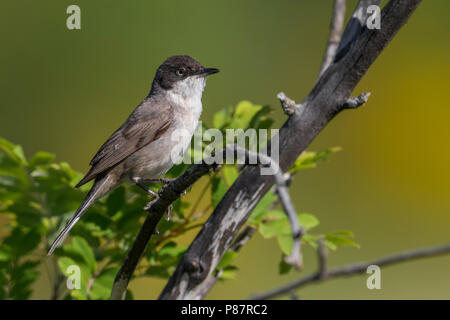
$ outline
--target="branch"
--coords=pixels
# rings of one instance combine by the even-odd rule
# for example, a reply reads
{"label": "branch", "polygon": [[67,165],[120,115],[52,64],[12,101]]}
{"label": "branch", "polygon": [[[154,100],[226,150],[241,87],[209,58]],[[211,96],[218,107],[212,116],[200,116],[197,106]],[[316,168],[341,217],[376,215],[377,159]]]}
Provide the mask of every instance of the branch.
{"label": "branch", "polygon": [[[210,260],[220,258],[214,251],[222,253],[220,249],[225,247],[226,244],[222,242],[224,238],[223,235],[228,231],[226,227],[218,230],[215,236],[209,240],[208,247],[212,251],[210,256],[199,259],[199,254],[193,255],[189,254],[185,254],[180,261],[174,274],[178,273],[178,277],[172,277],[166,287],[170,289],[170,283],[175,282],[180,285],[176,288],[177,292],[162,292],[161,297],[166,294],[176,294],[181,299],[197,299],[202,297],[207,293],[217,280],[217,275],[211,278],[211,273],[205,274],[204,272],[209,270],[204,267],[210,264]],[[286,263],[291,264],[298,269],[302,264],[302,257],[300,252],[301,238],[305,232],[299,223],[298,218],[289,195],[283,174],[277,162],[268,156],[242,148],[236,145],[227,145],[223,153],[227,150],[231,150],[235,152],[237,159],[244,160],[244,163],[251,164],[251,159],[255,159],[258,164],[263,164],[270,167],[272,175],[267,176],[275,182],[279,199],[290,222],[294,241],[292,250],[290,255],[285,258]],[[190,290],[186,284],[191,279],[202,279],[201,283],[196,288],[196,290]],[[208,227],[208,221],[203,227],[201,232]]]}
{"label": "branch", "polygon": [[354,109],[365,104],[371,94],[370,92],[360,94],[358,97],[350,97],[342,107],[344,109]]}
{"label": "branch", "polygon": [[288,284],[265,293],[257,294],[250,298],[252,299],[259,300],[271,298],[284,294],[290,293],[294,290],[315,282],[321,282],[333,278],[357,275],[357,274],[366,273],[367,269],[370,265],[383,266],[388,266],[403,262],[407,262],[413,260],[441,255],[450,253],[450,243],[444,245],[413,250],[399,253],[376,260],[369,262],[363,262],[347,265],[342,267],[329,270],[323,274],[319,271]]}
{"label": "branch", "polygon": [[[346,51],[341,53],[341,57],[328,67],[310,93],[303,101],[293,116],[289,117],[279,132],[280,150],[280,166],[282,170],[286,170],[330,121],[343,109],[353,90],[378,56],[406,22],[422,0],[391,0],[384,8],[381,16],[382,28],[370,30],[365,26],[358,28],[360,32],[351,37],[347,27],[343,37],[348,43]],[[269,176],[262,176],[256,167],[247,167],[229,189],[190,246],[160,296],[161,299],[180,299],[188,297],[202,298],[199,289],[203,283],[214,270],[223,255],[242,226],[248,218],[252,210],[274,183],[273,178]],[[196,266],[193,271],[191,265],[182,262],[193,261]],[[374,0],[363,2],[372,4],[380,1]]]}
{"label": "branch", "polygon": [[[236,239],[230,247],[229,251],[230,250],[237,252],[253,237],[257,230],[254,226],[247,226],[236,238]],[[208,278],[203,282],[199,295],[203,297],[211,290],[219,279],[223,271],[224,270],[219,270],[208,276]]]}
{"label": "branch", "polygon": [[327,69],[334,59],[340,42],[343,28],[344,21],[346,8],[346,0],[334,0],[333,7],[331,23],[330,28],[330,32],[327,47],[323,59],[319,74],[319,79],[323,72]]}
{"label": "branch", "polygon": [[366,23],[369,15],[367,9],[371,5],[380,5],[381,0],[360,0],[353,13],[352,17],[348,23],[344,32],[342,36],[342,39],[336,51],[334,62],[339,61],[349,51],[351,46],[356,42],[355,40],[359,37],[366,28]]}
{"label": "branch", "polygon": [[227,145],[224,149],[217,151],[215,155],[205,160],[200,164],[194,165],[175,180],[162,187],[159,192],[159,197],[151,205],[148,210],[148,215],[136,239],[115,279],[112,290],[110,299],[124,299],[129,282],[136,268],[139,261],[146,249],[148,242],[153,234],[157,233],[157,224],[173,202],[181,196],[187,188],[197,181],[198,179],[212,170],[215,170],[220,166],[214,162],[219,153],[219,159],[224,159],[228,151],[233,152],[234,158],[242,160],[247,164],[252,164],[250,160],[255,159],[257,164],[268,165],[271,170],[277,187],[279,198],[291,223],[292,232],[294,240],[294,244],[292,254],[286,258],[286,262],[291,264],[296,267],[301,266],[300,243],[301,237],[304,233],[298,222],[297,215],[290,199],[284,179],[283,174],[278,164],[268,156],[247,150],[236,145]]}
{"label": "branch", "polygon": [[187,188],[194,184],[198,179],[217,168],[216,164],[210,165],[203,163],[194,165],[183,173],[180,177],[159,189],[159,197],[148,210],[148,214],[138,235],[124,262],[116,276],[113,286],[110,299],[125,299],[126,291],[130,280],[135,270],[140,259],[145,251],[148,242],[153,234],[157,232],[157,225],[171,204],[181,196]]}

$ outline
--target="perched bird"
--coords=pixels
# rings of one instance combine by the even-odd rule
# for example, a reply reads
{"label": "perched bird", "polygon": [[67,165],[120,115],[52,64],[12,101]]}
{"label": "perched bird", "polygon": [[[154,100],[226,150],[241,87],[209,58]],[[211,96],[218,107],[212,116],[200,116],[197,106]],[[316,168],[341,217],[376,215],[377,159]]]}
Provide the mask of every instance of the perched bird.
{"label": "perched bird", "polygon": [[114,189],[124,182],[132,182],[155,196],[158,196],[145,186],[144,182],[162,181],[161,177],[174,165],[173,152],[183,155],[190,143],[202,111],[201,97],[206,84],[206,76],[219,72],[216,68],[205,68],[198,62],[189,56],[185,55],[171,56],[157,69],[150,92],[141,104],[137,106],[125,122],[111,136],[101,147],[90,163],[91,167],[87,174],[75,187],[79,187],[93,179],[94,183],[81,205],[50,247],[48,256],[60,245],[72,228],[95,201]]}

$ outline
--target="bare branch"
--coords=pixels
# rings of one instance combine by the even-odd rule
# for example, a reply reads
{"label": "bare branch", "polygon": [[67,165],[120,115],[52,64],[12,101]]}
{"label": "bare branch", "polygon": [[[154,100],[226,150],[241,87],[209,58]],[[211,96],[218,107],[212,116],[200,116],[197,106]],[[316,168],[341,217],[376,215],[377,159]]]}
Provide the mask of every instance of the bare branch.
{"label": "bare branch", "polygon": [[332,13],[332,17],[330,27],[330,32],[326,50],[323,59],[319,74],[319,78],[332,62],[336,54],[341,38],[344,22],[346,7],[346,0],[334,0]]}
{"label": "bare branch", "polygon": [[346,55],[352,45],[355,41],[362,33],[366,29],[367,29],[366,25],[369,14],[367,8],[372,5],[380,5],[381,0],[360,0],[357,5],[351,18],[346,27],[342,36],[342,39],[336,52],[334,62],[338,61],[345,55]]}
{"label": "bare branch", "polygon": [[360,94],[358,97],[350,97],[343,106],[344,109],[354,109],[359,107],[360,106],[361,106],[367,102],[369,97],[371,93],[369,92],[365,93]]}
{"label": "bare branch", "polygon": [[348,265],[330,270],[321,276],[320,270],[313,274],[311,274],[293,282],[265,293],[257,294],[252,297],[252,299],[259,300],[272,298],[284,294],[288,294],[294,290],[312,283],[319,282],[332,278],[356,275],[362,273],[366,273],[367,269],[370,265],[375,265],[380,267],[384,266],[388,266],[403,262],[406,262],[422,258],[433,257],[450,253],[450,243],[439,246],[431,247],[402,252],[369,262],[362,262]]}
{"label": "bare branch", "polygon": [[[308,96],[303,101],[293,116],[289,117],[279,132],[280,150],[280,166],[282,170],[286,170],[330,121],[343,109],[351,93],[374,61],[399,30],[406,22],[422,0],[391,0],[382,10],[381,20],[383,24],[381,29],[369,29],[365,27],[358,27],[358,32],[354,34],[346,29],[343,35],[347,44],[344,51],[338,52],[339,58],[327,68]],[[252,210],[274,183],[273,177],[267,176],[262,176],[256,167],[247,167],[229,189],[203,227],[186,252],[182,260],[161,294],[160,299],[181,299],[187,297],[186,292],[190,293],[197,298],[201,298],[198,289],[214,270],[223,255],[242,226],[248,218]],[[198,272],[189,272],[190,265],[182,262],[190,261],[195,263]],[[369,1],[372,5],[378,1]]]}
{"label": "bare branch", "polygon": [[[268,177],[273,179],[277,187],[277,192],[279,199],[290,222],[294,244],[290,255],[285,258],[286,262],[298,268],[302,265],[302,259],[300,251],[301,238],[304,232],[300,225],[286,186],[283,173],[280,168],[277,162],[265,154],[251,151],[240,147],[236,145],[227,145],[223,153],[227,150],[233,150],[237,159],[243,159],[246,164],[251,164],[250,159],[256,159],[257,164],[264,164],[270,168],[272,175]],[[178,277],[172,277],[165,289],[171,288],[170,283],[174,281],[180,282],[176,288],[177,292],[171,292],[163,291],[160,298],[166,295],[176,295],[181,299],[198,299],[203,297],[209,290],[216,281],[211,277],[211,273],[205,274],[203,273],[208,270],[204,268],[204,263],[210,263],[205,259],[216,259],[222,257],[213,254],[209,257],[202,259],[197,256],[192,256],[185,254],[179,263],[174,274],[178,274]],[[223,247],[222,236],[227,230],[219,230],[219,233],[210,240],[208,247],[214,250],[218,250]],[[192,279],[197,279],[202,278],[202,283],[193,291],[185,284]],[[207,222],[203,227],[201,232],[209,226]],[[215,273],[214,277],[217,278],[219,275]],[[214,263],[217,265],[218,261]]]}

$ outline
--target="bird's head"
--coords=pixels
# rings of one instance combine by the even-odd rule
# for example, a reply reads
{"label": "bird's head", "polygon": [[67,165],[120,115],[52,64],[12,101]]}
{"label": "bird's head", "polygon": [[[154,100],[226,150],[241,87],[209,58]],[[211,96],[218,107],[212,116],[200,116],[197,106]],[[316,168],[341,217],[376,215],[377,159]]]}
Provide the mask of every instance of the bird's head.
{"label": "bird's head", "polygon": [[172,94],[180,95],[186,97],[192,96],[200,94],[200,98],[206,83],[206,76],[219,72],[219,70],[215,68],[204,68],[199,62],[187,55],[180,55],[167,58],[158,68],[152,86],[152,92],[158,87],[165,91],[171,91]]}

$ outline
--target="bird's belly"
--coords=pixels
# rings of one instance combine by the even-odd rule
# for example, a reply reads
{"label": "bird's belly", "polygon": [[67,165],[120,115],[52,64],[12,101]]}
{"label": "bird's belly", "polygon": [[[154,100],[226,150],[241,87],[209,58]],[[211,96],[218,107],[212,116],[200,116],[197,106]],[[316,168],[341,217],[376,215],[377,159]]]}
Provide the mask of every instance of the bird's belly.
{"label": "bird's belly", "polygon": [[179,163],[190,144],[194,130],[187,130],[184,128],[180,128],[182,132],[171,130],[162,136],[157,140],[144,147],[128,158],[126,166],[130,168],[129,173],[129,177],[133,182],[136,178],[145,179],[152,179],[157,178],[163,175],[172,168],[175,163]]}

